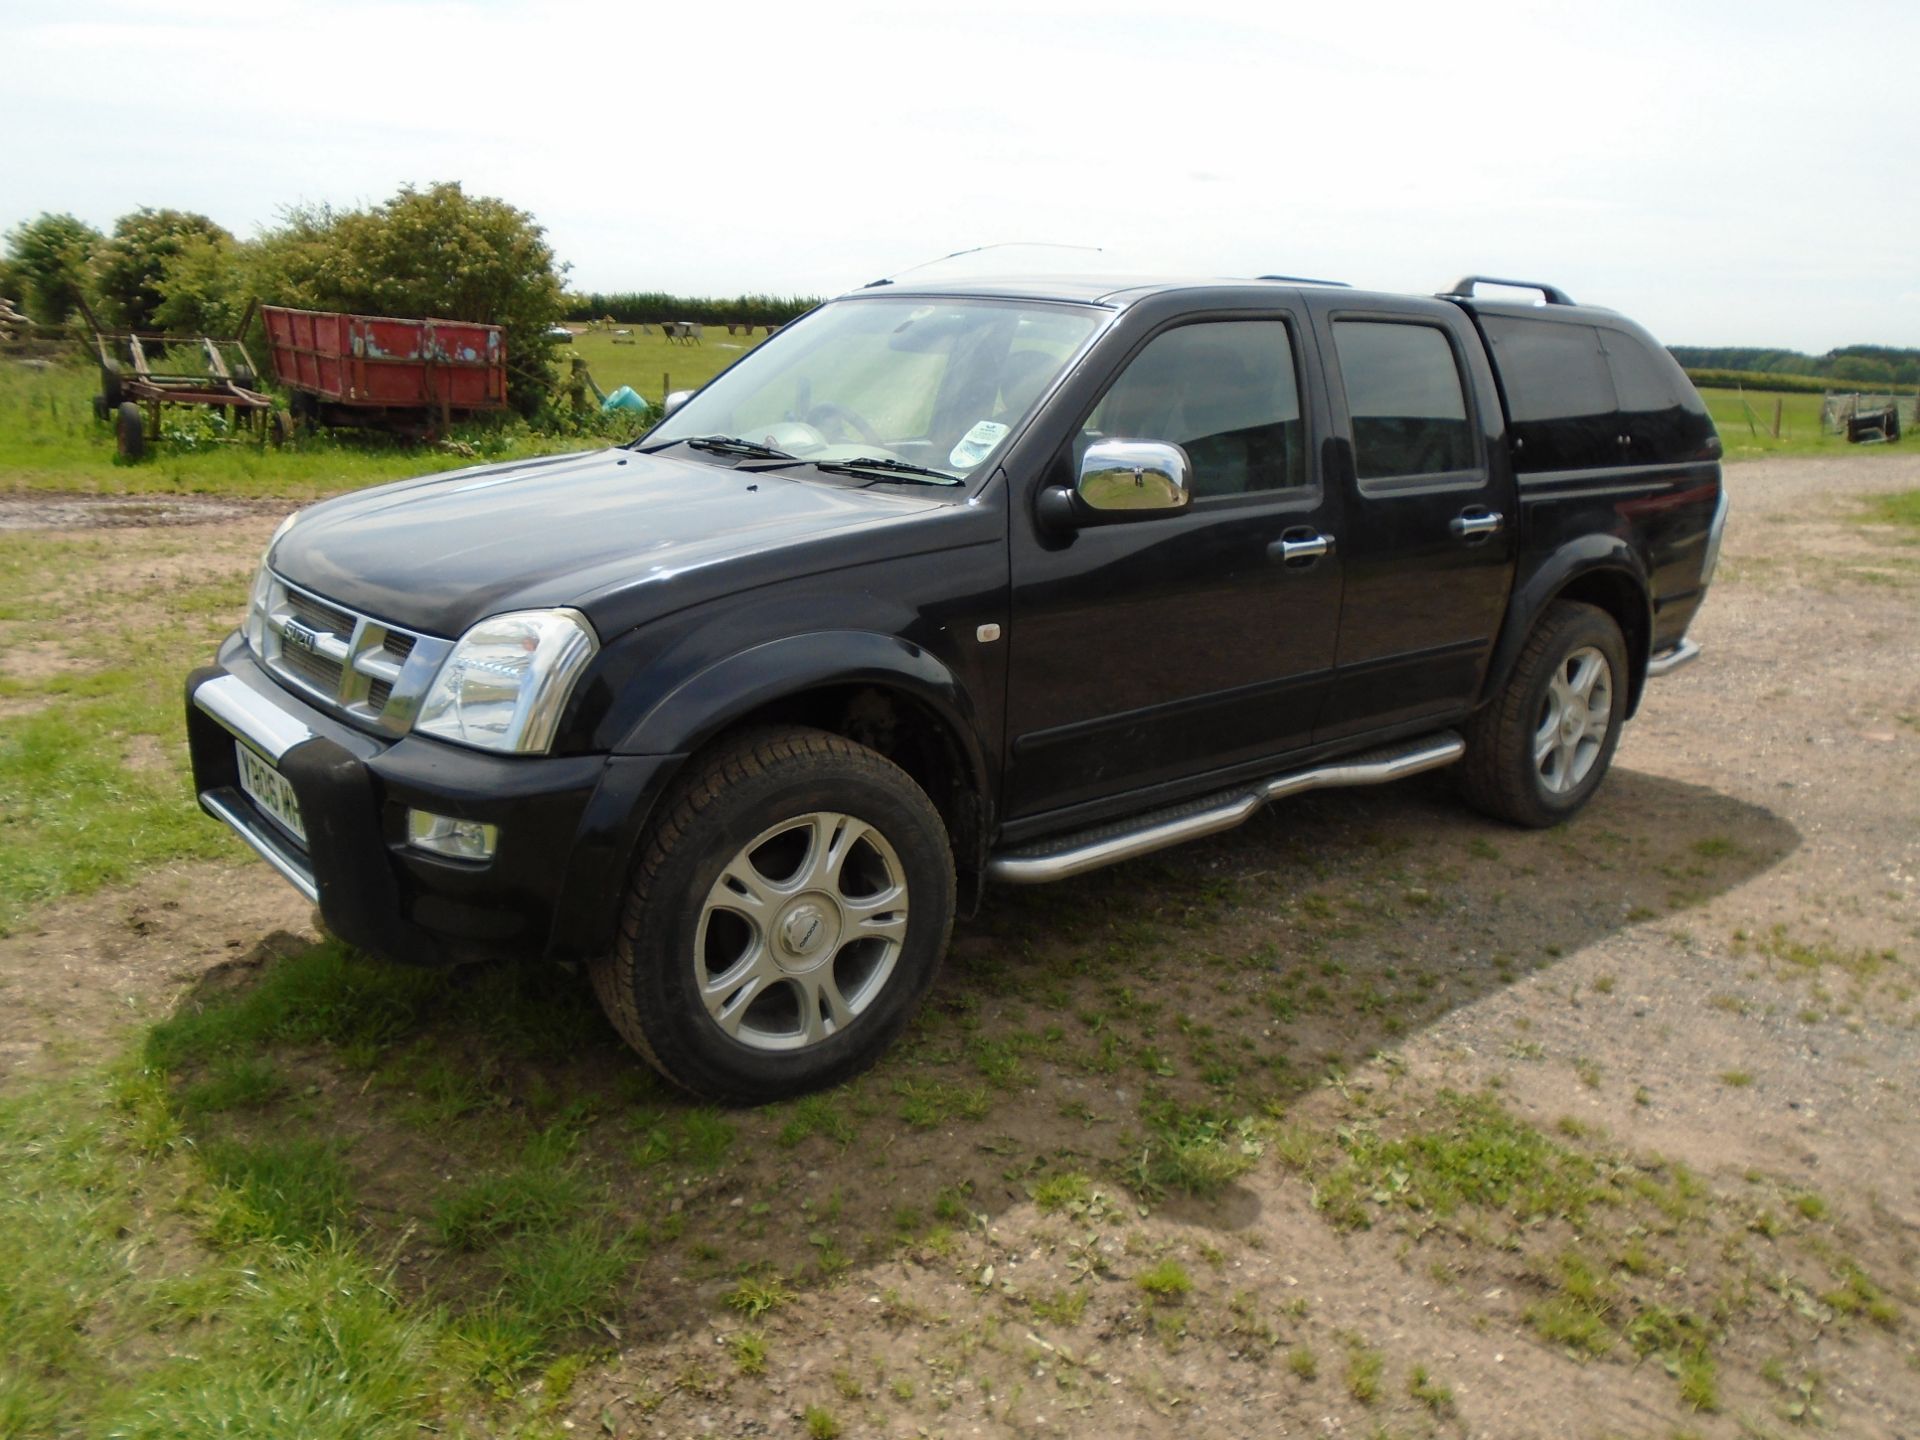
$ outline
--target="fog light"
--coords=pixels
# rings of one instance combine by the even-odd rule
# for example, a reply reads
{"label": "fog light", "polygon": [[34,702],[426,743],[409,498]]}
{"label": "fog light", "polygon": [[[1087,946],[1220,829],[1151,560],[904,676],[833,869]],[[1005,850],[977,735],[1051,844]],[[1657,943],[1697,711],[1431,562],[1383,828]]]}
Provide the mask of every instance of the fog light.
{"label": "fog light", "polygon": [[419,810],[408,811],[408,841],[411,846],[452,858],[471,860],[490,860],[497,846],[498,827],[493,824],[442,816]]}

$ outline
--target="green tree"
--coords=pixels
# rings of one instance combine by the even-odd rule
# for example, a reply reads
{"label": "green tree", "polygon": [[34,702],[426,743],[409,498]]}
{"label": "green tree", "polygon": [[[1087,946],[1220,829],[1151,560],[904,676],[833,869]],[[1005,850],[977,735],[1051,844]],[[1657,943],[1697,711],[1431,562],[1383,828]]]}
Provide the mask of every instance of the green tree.
{"label": "green tree", "polygon": [[77,307],[86,287],[90,260],[103,239],[100,231],[71,215],[46,212],[6,232],[7,259],[18,280],[22,293],[17,297],[31,317],[41,324],[62,324]]}
{"label": "green tree", "polygon": [[253,292],[251,247],[228,238],[197,235],[185,237],[176,251],[167,257],[157,285],[160,300],[152,313],[152,324],[168,332],[229,336],[236,332]]}
{"label": "green tree", "polygon": [[529,214],[497,198],[468,196],[457,182],[404,188],[388,202],[366,210],[296,209],[262,239],[253,257],[256,292],[267,302],[369,314],[476,321],[501,325],[506,336],[509,401],[523,413],[533,413],[548,401],[552,387],[551,350],[545,331],[559,319],[563,304],[561,273],[542,229]]}
{"label": "green tree", "polygon": [[207,216],[189,211],[145,207],[117,219],[111,238],[94,255],[97,289],[127,327],[140,331],[152,330],[159,322],[156,315],[165,298],[165,279],[168,268],[190,245],[232,245],[233,236]]}

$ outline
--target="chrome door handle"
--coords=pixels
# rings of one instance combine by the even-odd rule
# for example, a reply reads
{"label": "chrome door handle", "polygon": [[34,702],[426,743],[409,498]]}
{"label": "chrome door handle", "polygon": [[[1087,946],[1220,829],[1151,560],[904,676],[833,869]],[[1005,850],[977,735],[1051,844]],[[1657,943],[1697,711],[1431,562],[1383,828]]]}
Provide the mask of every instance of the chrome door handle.
{"label": "chrome door handle", "polygon": [[1334,547],[1334,537],[1306,527],[1285,532],[1281,538],[1268,547],[1268,556],[1286,565],[1305,566],[1331,553]]}
{"label": "chrome door handle", "polygon": [[1498,532],[1503,527],[1504,519],[1501,513],[1477,507],[1460,513],[1449,522],[1449,527],[1454,536],[1468,542],[1480,541]]}

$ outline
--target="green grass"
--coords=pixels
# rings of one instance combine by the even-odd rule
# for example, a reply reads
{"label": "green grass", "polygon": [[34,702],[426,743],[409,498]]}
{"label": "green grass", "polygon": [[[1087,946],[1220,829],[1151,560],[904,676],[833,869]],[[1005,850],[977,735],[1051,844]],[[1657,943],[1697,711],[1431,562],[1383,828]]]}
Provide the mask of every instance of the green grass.
{"label": "green grass", "polygon": [[[128,547],[118,533],[57,540],[30,532],[0,533],[0,651],[14,664],[0,664],[0,705],[15,707],[0,723],[0,935],[37,904],[127,880],[162,861],[235,853],[237,845],[193,803],[181,735],[180,677],[208,657],[239,614],[246,593],[244,577],[171,580],[128,560]],[[195,536],[142,539],[140,559],[175,564],[194,554]]]}
{"label": "green grass", "polygon": [[1191,1292],[1192,1280],[1185,1268],[1172,1259],[1166,1259],[1141,1272],[1136,1278],[1137,1285],[1148,1294],[1160,1299],[1177,1299]]}
{"label": "green grass", "polygon": [[308,1434],[397,1440],[436,1426],[446,1391],[460,1381],[437,1367],[434,1321],[397,1303],[385,1277],[329,1226],[342,1212],[334,1173],[318,1149],[295,1140],[203,1157],[214,1186],[197,1205],[225,1248],[209,1249],[185,1238],[177,1215],[151,1198],[190,1192],[194,1162],[175,1146],[139,1144],[153,1091],[131,1079],[118,1085],[98,1071],[15,1091],[0,1108],[0,1290],[0,1434],[81,1433],[144,1437],[226,1434]]}
{"label": "green grass", "polygon": [[1320,1181],[1316,1200],[1334,1223],[1347,1229],[1370,1225],[1376,1207],[1402,1207],[1448,1217],[1467,1205],[1505,1211],[1524,1221],[1545,1215],[1577,1218],[1612,1195],[1594,1162],[1517,1120],[1488,1097],[1441,1092],[1421,1127],[1390,1139],[1373,1130],[1357,1127],[1341,1133],[1342,1158]]}
{"label": "green grass", "polygon": [[1379,1351],[1357,1346],[1349,1352],[1346,1370],[1346,1381],[1349,1394],[1361,1404],[1370,1405],[1378,1398],[1384,1366],[1384,1357]]}
{"label": "green grass", "polygon": [[632,326],[632,337],[617,337],[610,331],[593,331],[577,334],[573,343],[556,347],[560,374],[566,374],[570,355],[578,355],[587,362],[594,381],[608,394],[622,384],[630,386],[653,404],[664,398],[663,379],[668,380],[667,390],[696,389],[766,339],[764,330],[757,328],[752,337],[727,334],[724,325],[707,329],[700,345],[672,343],[659,334],[658,326]]}
{"label": "green grass", "polygon": [[161,1070],[246,1056],[274,1043],[315,1044],[374,1050],[399,1038],[417,1026],[428,1007],[445,999],[449,982],[443,972],[395,966],[369,960],[334,942],[327,942],[266,968],[256,986],[202,1007],[187,1006],[149,1031],[145,1046],[146,1062]]}
{"label": "green grass", "polygon": [[439,1195],[434,1207],[434,1230],[439,1243],[459,1251],[481,1251],[503,1239],[527,1233],[551,1231],[578,1219],[587,1208],[592,1195],[588,1184],[542,1136],[531,1143],[521,1165],[466,1181]]}
{"label": "green grass", "polygon": [[228,1190],[232,1203],[225,1208],[214,1233],[229,1241],[256,1239],[298,1246],[311,1246],[336,1240],[350,1232],[354,1207],[353,1184],[337,1147],[328,1141],[292,1137],[252,1141],[213,1139],[199,1148],[209,1174]]}
{"label": "green grass", "polygon": [[[1906,446],[1906,440],[1893,445],[1848,445],[1843,435],[1821,434],[1820,421],[1823,399],[1820,393],[1778,393],[1744,392],[1744,407],[1740,390],[1703,387],[1700,391],[1722,438],[1726,459],[1736,461],[1776,454],[1793,455],[1892,452],[1897,453]],[[1776,440],[1771,433],[1775,402],[1780,401],[1782,413],[1781,436]],[[1901,406],[1903,425],[1911,413],[1912,397],[1903,397]],[[1836,382],[1832,388],[1841,390],[1849,388]]]}
{"label": "green grass", "polygon": [[1912,490],[1891,495],[1876,497],[1870,502],[1870,515],[1883,523],[1899,525],[1920,533],[1920,490]]}

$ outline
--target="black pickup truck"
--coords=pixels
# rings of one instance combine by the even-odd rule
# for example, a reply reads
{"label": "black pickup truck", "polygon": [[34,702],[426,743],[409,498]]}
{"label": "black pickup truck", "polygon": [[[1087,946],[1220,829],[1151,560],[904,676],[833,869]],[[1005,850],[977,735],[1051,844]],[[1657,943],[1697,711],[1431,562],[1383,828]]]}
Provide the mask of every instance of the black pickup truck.
{"label": "black pickup truck", "polygon": [[758,1101],[837,1081],[875,1060],[929,989],[953,922],[986,884],[1051,881],[1234,826],[1280,796],[1455,765],[1470,803],[1522,826],[1562,821],[1594,793],[1647,682],[1696,654],[1684,635],[1712,576],[1725,514],[1718,435],[1682,370],[1638,326],[1539,285],[1540,302],[1477,297],[1475,278],[1431,299],[1269,280],[878,285],[825,304],[752,351],[629,446],[437,475],[329,500],[287,521],[264,554],[243,626],[187,684],[187,718],[199,801],[311,898],[339,937],[398,962],[536,955],[585,966],[619,1032],[676,1083],[718,1099]]}

